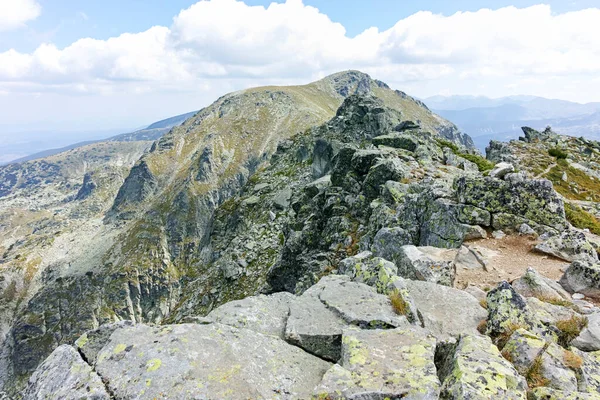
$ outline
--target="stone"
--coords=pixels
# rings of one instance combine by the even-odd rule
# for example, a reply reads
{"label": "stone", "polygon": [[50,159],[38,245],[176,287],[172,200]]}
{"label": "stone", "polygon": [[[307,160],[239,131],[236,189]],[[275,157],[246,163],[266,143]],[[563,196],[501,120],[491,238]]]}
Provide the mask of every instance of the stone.
{"label": "stone", "polygon": [[520,235],[525,236],[537,236],[537,232],[530,226],[527,224],[525,223],[520,225],[518,231]]}
{"label": "stone", "polygon": [[571,346],[575,347],[583,351],[589,352],[598,351],[600,350],[600,312],[595,312],[587,316],[588,322],[586,327],[581,331],[580,335],[571,342]]}
{"label": "stone", "polygon": [[384,227],[377,232],[374,238],[371,250],[375,256],[394,262],[399,253],[402,246],[412,243],[412,237],[407,231],[399,227]]}
{"label": "stone", "polygon": [[496,337],[511,331],[514,327],[519,328],[530,329],[533,325],[532,315],[524,298],[516,292],[510,284],[504,281],[500,283],[497,287],[488,292],[487,298],[488,314],[486,333],[492,337]]}
{"label": "stone", "polygon": [[273,203],[275,207],[279,209],[284,210],[288,208],[290,204],[292,194],[292,190],[289,187],[282,190],[276,194],[273,200]]}
{"label": "stone", "polygon": [[456,399],[515,399],[526,400],[527,384],[524,379],[509,362],[502,357],[496,346],[493,345],[488,337],[469,335],[465,335],[460,338],[455,348],[445,359],[439,371],[439,376],[443,380],[440,398],[445,400]]}
{"label": "stone", "polygon": [[529,400],[600,400],[600,394],[585,393],[579,392],[570,392],[562,391],[546,387],[538,387],[529,392],[528,397]]}
{"label": "stone", "polygon": [[567,269],[559,282],[565,290],[571,293],[580,293],[591,298],[600,299],[600,264],[592,264],[575,261]]}
{"label": "stone", "polygon": [[323,287],[319,294],[320,300],[326,305],[328,309],[332,310],[344,320],[347,324],[369,329],[378,328],[386,328],[399,327],[408,325],[408,321],[404,316],[400,316],[395,313],[387,296],[377,293],[375,289],[371,287],[361,283],[344,280],[337,276],[329,276],[321,279]]}
{"label": "stone", "polygon": [[574,392],[578,390],[578,384],[576,374],[571,368],[567,366],[565,358],[566,356],[566,350],[554,343],[549,343],[546,349],[541,355],[541,362],[540,375],[548,381],[547,386],[558,390],[562,390],[570,392]]}
{"label": "stone", "polygon": [[455,272],[455,266],[454,262],[457,252],[456,250],[442,249],[428,246],[418,247],[411,245],[407,245],[400,248],[398,255],[394,259],[398,268],[398,275],[404,278],[418,280],[423,280],[448,286],[452,286],[454,282]]}
{"label": "stone", "polygon": [[590,352],[584,352],[576,348],[572,348],[572,352],[576,355],[581,358],[582,362],[581,368],[579,370],[579,390],[583,392],[595,394],[600,393],[600,351]]}
{"label": "stone", "polygon": [[531,315],[534,320],[541,323],[545,326],[556,325],[556,322],[570,319],[574,317],[580,317],[580,314],[575,311],[572,307],[568,307],[557,305],[542,301],[534,297],[526,298],[527,305]]}
{"label": "stone", "polygon": [[451,336],[458,336],[462,334],[470,334],[477,335],[477,325],[487,317],[487,312],[476,298],[461,290],[428,282],[406,280],[406,287],[410,296],[418,310],[423,326],[440,339],[445,339]]}
{"label": "stone", "polygon": [[532,366],[537,358],[544,352],[546,345],[546,341],[542,338],[524,329],[520,328],[513,333],[502,349],[502,355],[505,359],[509,360],[520,374],[525,376]]}
{"label": "stone", "polygon": [[486,300],[487,292],[486,292],[478,287],[473,285],[469,285],[464,289],[463,290],[471,295],[481,302],[481,301]]}
{"label": "stone", "polygon": [[160,398],[167,394],[172,399],[197,398],[228,398],[233,395],[237,398],[267,398],[271,399],[308,398],[331,364],[307,353],[276,337],[263,335],[253,331],[215,323],[208,325],[184,324],[152,327],[140,324],[129,328],[117,330],[99,355],[95,370],[105,379],[108,388],[115,398]]}
{"label": "stone", "polygon": [[389,286],[393,277],[397,275],[398,269],[395,264],[380,257],[373,257],[372,252],[366,251],[355,256],[347,258],[341,261],[338,268],[340,274],[346,274],[355,282],[363,283],[376,288],[379,293],[387,294]]}
{"label": "stone", "polygon": [[572,295],[572,299],[575,300],[581,300],[585,299],[585,296],[583,294],[579,293],[575,293]]}
{"label": "stone", "polygon": [[505,162],[500,162],[490,171],[488,175],[491,177],[499,179],[503,179],[507,174],[514,172],[514,167],[512,164]]}
{"label": "stone", "polygon": [[399,181],[407,175],[407,168],[396,158],[392,159],[385,159],[381,160],[370,169],[363,183],[363,190],[366,196],[371,199],[377,197],[381,192],[381,188],[388,181]]}
{"label": "stone", "polygon": [[392,134],[382,135],[378,136],[372,139],[373,144],[377,146],[384,146],[402,149],[413,152],[417,149],[418,143],[417,139],[412,135],[406,134],[390,133]]}
{"label": "stone", "polygon": [[345,330],[343,336],[342,358],[339,363],[333,366],[325,375],[322,382],[315,390],[315,398],[336,400],[349,399],[438,399],[440,384],[434,364],[436,344],[435,339],[416,327],[409,329],[400,328],[392,330]]}
{"label": "stone", "polygon": [[300,347],[310,353],[330,361],[337,362],[340,357],[341,351],[341,343],[342,331],[347,325],[344,320],[333,311],[327,308],[320,300],[314,287],[290,303],[290,312],[285,330],[285,339],[289,342]]}
{"label": "stone", "polygon": [[512,286],[516,292],[525,297],[534,297],[546,301],[552,300],[559,301],[566,301],[570,302],[571,297],[568,292],[565,291],[559,283],[548,278],[540,274],[534,269],[530,267],[522,277],[517,279],[512,282]]}
{"label": "stone", "polygon": [[267,296],[263,295],[249,297],[242,300],[234,301],[225,304],[217,308],[209,314],[206,319],[219,323],[235,327],[249,329],[267,335],[278,337],[284,340],[285,334],[285,329],[290,309],[290,303],[295,300],[295,296],[286,292],[282,292]]}
{"label": "stone", "polygon": [[491,214],[487,211],[478,207],[470,205],[459,204],[458,209],[458,214],[457,219],[462,223],[470,225],[479,225],[487,227],[491,225]]}
{"label": "stone", "polygon": [[39,366],[31,377],[27,388],[22,397],[26,400],[59,399],[82,399],[107,400],[111,398],[107,392],[102,380],[82,358],[74,348],[68,345],[62,345],[55,349],[49,357]]}
{"label": "stone", "polygon": [[568,225],[565,217],[564,204],[560,196],[556,193],[551,182],[547,180],[530,180],[518,181],[500,180],[489,177],[482,178],[478,177],[462,176],[455,181],[454,185],[458,202],[474,206],[485,210],[493,214],[503,214],[512,215],[520,218],[522,223],[543,225],[561,231],[566,229]]}
{"label": "stone", "polygon": [[487,272],[487,257],[476,247],[465,246],[461,246],[456,256],[455,260],[455,264],[456,268],[471,269],[480,269]]}
{"label": "stone", "polygon": [[132,321],[119,321],[119,322],[103,325],[94,330],[91,330],[85,333],[76,340],[74,345],[83,357],[85,357],[85,361],[92,365],[96,362],[97,356],[100,351],[109,340],[115,330],[133,326]]}
{"label": "stone", "polygon": [[492,236],[493,238],[498,240],[502,239],[506,237],[506,235],[503,231],[499,230],[497,230],[492,232]]}
{"label": "stone", "polygon": [[308,184],[304,187],[304,191],[310,196],[313,197],[317,195],[318,193],[331,186],[331,175],[326,175]]}
{"label": "stone", "polygon": [[591,243],[587,239],[583,232],[572,230],[567,230],[556,236],[553,236],[535,246],[535,249],[540,252],[551,255],[569,262],[577,261],[595,263],[599,261],[597,252]]}

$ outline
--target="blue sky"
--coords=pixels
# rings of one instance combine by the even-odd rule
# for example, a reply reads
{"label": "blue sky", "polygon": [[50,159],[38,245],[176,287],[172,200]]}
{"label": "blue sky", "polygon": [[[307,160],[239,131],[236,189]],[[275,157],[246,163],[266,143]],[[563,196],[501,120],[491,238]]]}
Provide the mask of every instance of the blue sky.
{"label": "blue sky", "polygon": [[80,130],[93,131],[134,128],[157,120],[201,108],[227,92],[260,85],[307,83],[339,70],[360,69],[398,89],[419,97],[457,94],[496,97],[525,94],[583,102],[600,101],[600,2],[596,0],[492,0],[488,1],[452,0],[405,1],[401,0],[281,0],[276,4],[260,0],[93,0],[0,0],[0,139],[27,130]]}

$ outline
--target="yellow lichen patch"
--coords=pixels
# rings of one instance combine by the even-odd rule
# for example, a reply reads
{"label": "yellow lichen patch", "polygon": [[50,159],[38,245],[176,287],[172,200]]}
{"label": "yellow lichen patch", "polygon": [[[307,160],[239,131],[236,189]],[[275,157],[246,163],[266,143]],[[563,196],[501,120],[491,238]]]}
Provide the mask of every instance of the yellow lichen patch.
{"label": "yellow lichen patch", "polygon": [[146,364],[147,370],[147,372],[152,372],[157,370],[161,367],[162,363],[163,362],[159,359],[157,358],[149,360]]}
{"label": "yellow lichen patch", "polygon": [[82,348],[88,343],[89,339],[87,335],[88,334],[83,334],[75,343],[75,344],[77,347]]}
{"label": "yellow lichen patch", "polygon": [[127,347],[125,344],[117,344],[114,349],[113,352],[114,354],[118,354],[124,351]]}
{"label": "yellow lichen patch", "polygon": [[368,355],[369,355],[368,350],[363,347],[361,342],[357,339],[353,337],[349,336],[344,336],[343,343],[346,347],[347,352],[350,365],[354,365],[358,364],[363,365],[366,363]]}
{"label": "yellow lichen patch", "polygon": [[148,378],[145,383],[147,387],[150,387],[151,385],[152,379]]}

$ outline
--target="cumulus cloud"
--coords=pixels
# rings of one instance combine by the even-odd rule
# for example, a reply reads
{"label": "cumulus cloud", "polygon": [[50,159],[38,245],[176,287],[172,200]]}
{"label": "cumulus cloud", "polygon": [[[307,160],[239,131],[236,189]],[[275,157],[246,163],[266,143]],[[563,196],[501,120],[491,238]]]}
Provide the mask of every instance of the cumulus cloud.
{"label": "cumulus cloud", "polygon": [[25,23],[35,19],[41,14],[41,6],[36,0],[0,0],[0,31],[7,31],[22,27]]}
{"label": "cumulus cloud", "polygon": [[[0,54],[0,91],[72,91],[86,93],[125,91],[149,92],[194,90],[211,81],[242,80],[246,82],[303,81],[343,69],[361,69],[402,88],[414,89],[419,96],[443,92],[458,93],[481,92],[484,84],[494,81],[493,88],[485,87],[490,95],[509,94],[516,90],[527,90],[531,93],[549,90],[543,82],[552,81],[555,85],[555,97],[588,99],[600,91],[600,84],[584,76],[599,76],[600,66],[600,9],[590,9],[560,14],[553,13],[550,6],[541,5],[524,8],[508,7],[496,10],[484,9],[474,12],[461,12],[448,16],[426,12],[420,12],[399,21],[389,30],[368,29],[356,37],[349,37],[343,25],[334,22],[326,15],[299,0],[288,0],[284,3],[272,3],[269,7],[249,6],[239,0],[205,0],[179,12],[169,27],[158,26],[141,33],[129,33],[105,40],[82,39],[61,50],[52,44],[43,44],[30,54],[11,50]],[[566,84],[575,81],[574,76],[593,83],[584,87]],[[22,0],[39,13],[39,8],[33,0]]]}

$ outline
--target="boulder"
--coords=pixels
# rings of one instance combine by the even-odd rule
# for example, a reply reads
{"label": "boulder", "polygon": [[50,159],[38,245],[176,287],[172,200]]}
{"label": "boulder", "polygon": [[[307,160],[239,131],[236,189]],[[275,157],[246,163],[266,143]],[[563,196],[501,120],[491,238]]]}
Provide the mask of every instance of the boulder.
{"label": "boulder", "polygon": [[479,225],[487,227],[491,225],[491,214],[487,211],[478,207],[470,205],[459,204],[457,212],[458,212],[457,219],[462,223],[470,225]]}
{"label": "boulder", "polygon": [[[540,376],[547,381],[546,386],[559,390],[562,390],[570,392],[576,392],[578,389],[578,384],[576,375],[573,369],[568,365],[567,352],[566,350],[554,343],[550,343],[541,355],[541,366],[539,370]],[[574,353],[570,353],[574,356]]]}
{"label": "boulder", "polygon": [[286,328],[285,337],[289,342],[299,346],[311,353],[332,361],[336,361],[340,358],[342,330],[351,325],[368,328],[390,328],[410,325],[406,317],[397,315],[392,308],[389,299],[385,296],[377,293],[374,288],[357,282],[351,282],[347,276],[337,276],[333,275],[322,278],[320,282],[308,290],[301,296],[290,303],[290,313]]}
{"label": "boulder", "polygon": [[587,316],[588,322],[587,326],[581,331],[580,335],[571,342],[572,346],[584,351],[591,352],[600,350],[600,312],[596,312]]}
{"label": "boulder", "polygon": [[162,398],[166,394],[172,399],[197,398],[230,398],[233,394],[237,398],[269,399],[308,398],[331,364],[277,338],[252,331],[215,323],[207,325],[187,324],[156,327],[139,325],[115,331],[110,340],[98,356],[96,370],[105,380],[107,387],[115,398]]}
{"label": "boulder", "polygon": [[477,299],[480,303],[485,300],[487,296],[487,292],[486,292],[478,287],[473,285],[469,285],[464,289],[463,290]]}
{"label": "boulder", "polygon": [[486,333],[492,337],[496,337],[507,334],[511,334],[515,330],[519,328],[529,329],[534,325],[531,313],[525,300],[522,296],[518,294],[508,282],[501,282],[498,286],[490,291],[487,296],[488,316]]}
{"label": "boulder", "polygon": [[355,399],[438,399],[440,385],[434,363],[436,344],[435,339],[416,326],[408,329],[402,328],[391,330],[345,330],[343,336],[342,357],[339,363],[333,366],[325,375],[322,382],[315,390],[316,397],[320,399]]}
{"label": "boulder", "polygon": [[512,282],[512,287],[516,292],[525,297],[535,297],[542,300],[549,301],[571,301],[571,296],[560,285],[560,284],[540,274],[534,269],[530,267],[522,277]]}
{"label": "boulder", "polygon": [[484,178],[463,176],[457,179],[454,184],[459,203],[471,205],[485,210],[493,214],[510,214],[520,218],[523,223],[544,225],[560,231],[567,228],[563,201],[554,189],[552,183],[546,180],[527,180],[519,181],[499,180],[489,177]]}
{"label": "boulder", "polygon": [[249,297],[242,300],[234,301],[225,304],[212,311],[207,317],[208,320],[235,327],[242,328],[246,328],[267,335],[275,336],[284,339],[285,335],[285,329],[290,309],[290,303],[295,300],[295,296],[287,292],[283,292],[267,296],[263,295]]}
{"label": "boulder", "polygon": [[545,349],[546,343],[544,339],[522,328],[515,331],[502,349],[502,356],[513,364],[516,369],[521,375],[525,376],[532,366],[537,358],[542,354]]}
{"label": "boulder", "polygon": [[457,252],[456,250],[442,249],[428,246],[422,247],[418,247],[411,245],[407,245],[400,248],[398,255],[395,258],[399,276],[409,279],[428,281],[448,286],[452,286],[454,282],[455,272],[455,266],[454,262]]}
{"label": "boulder", "polygon": [[365,251],[355,256],[347,258],[341,261],[338,267],[339,273],[348,275],[353,281],[366,284],[376,288],[379,293],[387,294],[389,286],[393,277],[397,275],[398,270],[395,264],[380,257],[374,257],[371,252]]}
{"label": "boulder", "polygon": [[404,316],[399,316],[393,309],[388,297],[377,293],[375,289],[364,284],[343,280],[331,276],[321,279],[326,281],[323,289],[319,294],[319,298],[328,309],[332,310],[344,320],[347,324],[369,329],[378,328],[386,328],[406,326],[408,322]]}
{"label": "boulder", "polygon": [[27,388],[23,396],[25,400],[60,399],[82,399],[107,400],[111,398],[107,392],[102,380],[82,358],[74,348],[68,345],[62,345],[57,348],[36,370],[31,377]]}
{"label": "boulder", "polygon": [[440,339],[445,339],[451,336],[458,336],[462,334],[470,334],[477,335],[477,325],[487,317],[487,312],[476,298],[461,290],[428,282],[405,280],[406,287],[411,298],[417,308],[424,327],[429,330]]}
{"label": "boulder", "polygon": [[373,144],[377,146],[384,146],[407,150],[407,151],[414,152],[418,145],[418,141],[413,135],[405,134],[401,134],[393,132],[389,134],[385,135],[378,136],[372,139]]}
{"label": "boulder", "polygon": [[580,293],[591,298],[600,299],[600,264],[592,264],[575,261],[567,269],[560,280],[562,287],[570,293]]}
{"label": "boulder", "polygon": [[439,375],[443,382],[440,397],[447,400],[454,399],[526,399],[527,384],[524,379],[507,360],[502,357],[496,346],[493,345],[488,337],[467,335],[461,337],[454,350],[450,351],[443,362],[439,371]]}
{"label": "boulder", "polygon": [[499,162],[491,171],[490,170],[488,175],[491,177],[495,178],[502,179],[508,174],[514,172],[514,167],[512,164],[505,162]]}
{"label": "boulder", "polygon": [[546,240],[536,245],[535,249],[540,252],[551,255],[569,262],[577,261],[595,263],[599,261],[597,252],[593,245],[588,240],[583,232],[572,230],[563,231],[560,235],[550,237]]}

